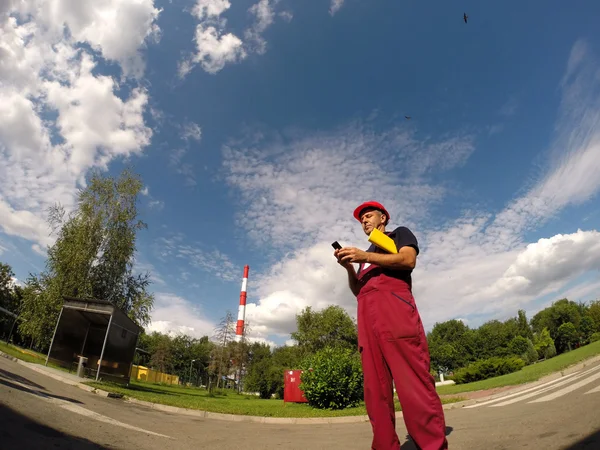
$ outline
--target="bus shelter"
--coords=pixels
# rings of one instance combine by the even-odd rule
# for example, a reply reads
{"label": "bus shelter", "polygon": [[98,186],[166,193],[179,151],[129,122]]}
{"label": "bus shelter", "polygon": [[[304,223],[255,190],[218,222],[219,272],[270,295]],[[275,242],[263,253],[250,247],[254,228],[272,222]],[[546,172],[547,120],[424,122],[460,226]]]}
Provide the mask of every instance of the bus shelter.
{"label": "bus shelter", "polygon": [[64,301],[55,329],[46,360],[46,365],[50,361],[71,371],[78,366],[78,374],[98,380],[111,381],[128,384],[138,338],[143,329],[136,324],[121,310],[106,300],[90,299],[82,299],[70,297],[63,297]]}

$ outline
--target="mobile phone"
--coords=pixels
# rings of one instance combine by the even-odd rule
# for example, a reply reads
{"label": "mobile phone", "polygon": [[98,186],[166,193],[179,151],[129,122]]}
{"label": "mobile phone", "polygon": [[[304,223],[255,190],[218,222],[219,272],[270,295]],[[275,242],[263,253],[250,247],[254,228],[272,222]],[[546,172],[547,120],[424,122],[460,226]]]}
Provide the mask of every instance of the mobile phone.
{"label": "mobile phone", "polygon": [[338,250],[342,248],[340,244],[339,245],[338,241],[336,241],[331,244],[334,249]]}

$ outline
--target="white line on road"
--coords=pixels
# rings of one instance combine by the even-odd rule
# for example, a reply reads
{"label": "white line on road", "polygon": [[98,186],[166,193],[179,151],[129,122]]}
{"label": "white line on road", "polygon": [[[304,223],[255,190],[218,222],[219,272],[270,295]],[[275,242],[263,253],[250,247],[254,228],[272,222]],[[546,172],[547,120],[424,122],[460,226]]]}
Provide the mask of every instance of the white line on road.
{"label": "white line on road", "polygon": [[530,402],[528,403],[533,403],[549,401],[564,395],[590,383],[600,378],[600,372],[586,378],[579,382],[569,386],[554,393],[536,400]]}
{"label": "white line on road", "polygon": [[581,378],[590,373],[596,371],[600,369],[600,365],[582,372],[575,373],[573,377],[565,380],[563,376],[562,381],[551,386],[536,390],[528,394],[520,396],[516,398],[509,400],[503,402],[490,407],[499,407],[504,406],[518,402],[538,395],[543,393],[554,389],[558,387],[572,382],[577,379]]}
{"label": "white line on road", "polygon": [[553,384],[571,377],[577,373],[573,373],[565,376],[561,378],[527,389],[511,394],[494,399],[472,405],[463,407],[467,409],[483,406],[510,398],[522,395],[532,391],[537,390],[549,385]]}
{"label": "white line on road", "polygon": [[11,378],[11,383],[17,384],[26,389],[28,393],[35,395],[46,401],[71,412],[95,419],[95,420],[128,429],[145,433],[164,438],[173,439],[169,436],[157,433],[137,427],[124,423],[74,404],[66,400],[54,398],[42,392],[32,389],[32,387]]}
{"label": "white line on road", "polygon": [[597,387],[587,392],[586,393],[586,394],[595,393],[599,393],[600,391],[600,386]]}

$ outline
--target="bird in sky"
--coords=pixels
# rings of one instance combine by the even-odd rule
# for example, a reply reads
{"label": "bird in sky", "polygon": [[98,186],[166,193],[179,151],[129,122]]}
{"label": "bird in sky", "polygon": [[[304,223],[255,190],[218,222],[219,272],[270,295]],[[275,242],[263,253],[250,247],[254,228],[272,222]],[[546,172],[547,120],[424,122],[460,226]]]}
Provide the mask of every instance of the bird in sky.
{"label": "bird in sky", "polygon": [[465,12],[463,15],[463,19],[466,24],[467,22],[468,16]]}
{"label": "bird in sky", "polygon": [[410,120],[411,118],[411,116],[405,116],[405,119]]}

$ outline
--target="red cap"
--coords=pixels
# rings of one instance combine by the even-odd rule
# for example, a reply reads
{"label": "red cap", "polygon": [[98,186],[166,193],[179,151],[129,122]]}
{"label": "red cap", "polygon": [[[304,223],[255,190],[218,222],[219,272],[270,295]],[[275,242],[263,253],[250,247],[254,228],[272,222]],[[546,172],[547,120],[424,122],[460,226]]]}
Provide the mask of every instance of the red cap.
{"label": "red cap", "polygon": [[354,216],[360,223],[361,219],[360,218],[362,211],[369,207],[374,208],[379,210],[386,215],[387,219],[386,222],[386,226],[390,219],[390,215],[383,205],[375,201],[369,201],[363,203],[357,207],[354,211]]}

